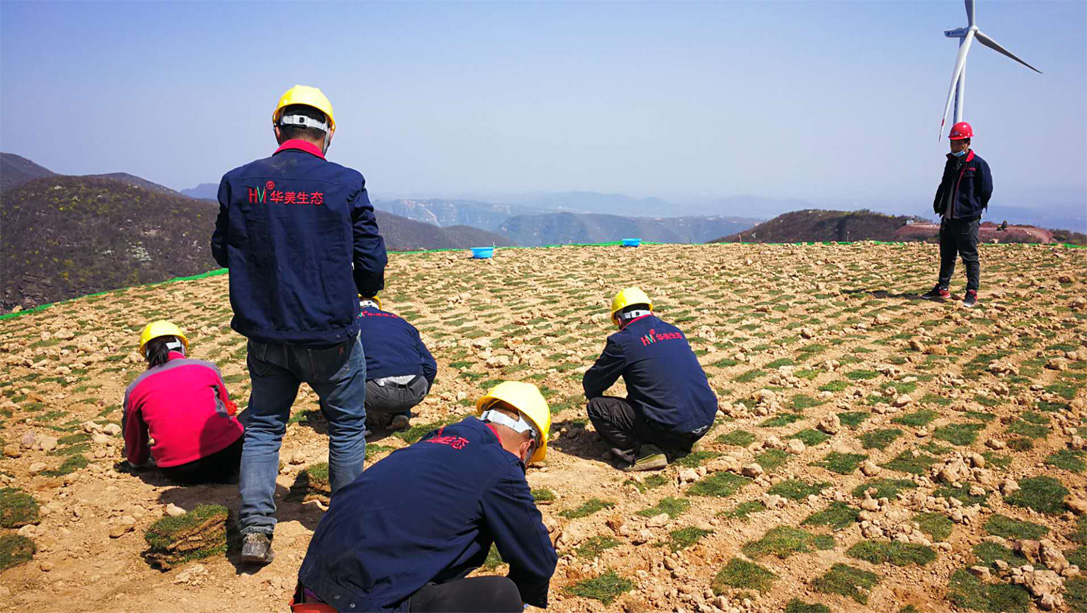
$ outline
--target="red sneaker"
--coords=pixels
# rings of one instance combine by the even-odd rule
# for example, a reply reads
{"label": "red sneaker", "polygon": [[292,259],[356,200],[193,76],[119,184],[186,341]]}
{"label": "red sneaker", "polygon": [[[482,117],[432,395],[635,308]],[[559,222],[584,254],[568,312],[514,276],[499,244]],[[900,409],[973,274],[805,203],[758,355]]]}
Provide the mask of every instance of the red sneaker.
{"label": "red sneaker", "polygon": [[937,284],[933,288],[933,289],[926,293],[921,295],[922,298],[932,300],[944,300],[950,298],[951,295],[948,289]]}

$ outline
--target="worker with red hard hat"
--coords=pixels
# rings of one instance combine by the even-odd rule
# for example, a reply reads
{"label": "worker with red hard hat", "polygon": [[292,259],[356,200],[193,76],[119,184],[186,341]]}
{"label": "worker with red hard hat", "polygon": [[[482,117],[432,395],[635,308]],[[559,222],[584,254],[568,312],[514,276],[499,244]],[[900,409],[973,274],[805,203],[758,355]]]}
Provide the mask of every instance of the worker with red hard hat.
{"label": "worker with red hard hat", "polygon": [[934,212],[942,217],[939,238],[941,264],[938,283],[921,297],[937,300],[950,298],[949,286],[954,271],[956,258],[960,256],[966,269],[967,283],[963,306],[973,307],[977,301],[980,273],[978,250],[980,219],[992,196],[993,186],[989,165],[970,148],[973,131],[968,122],[957,122],[949,133],[950,147],[941,183],[936,193],[933,205]]}

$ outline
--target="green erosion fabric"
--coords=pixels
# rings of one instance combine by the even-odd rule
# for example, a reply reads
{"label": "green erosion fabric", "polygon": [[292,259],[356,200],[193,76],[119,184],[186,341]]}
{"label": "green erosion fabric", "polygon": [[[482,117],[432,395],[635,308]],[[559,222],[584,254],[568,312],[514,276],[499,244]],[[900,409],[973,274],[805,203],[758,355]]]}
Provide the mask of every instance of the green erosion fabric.
{"label": "green erosion fabric", "polygon": [[[873,241],[846,242],[824,241],[820,242],[766,243],[744,242],[732,243],[706,243],[704,244],[731,245],[737,244],[746,245],[852,245],[863,243],[886,245],[905,245],[911,243],[901,242]],[[0,314],[0,321],[11,319],[25,315],[39,312],[58,304],[62,304],[86,298],[104,295],[127,288],[117,288],[117,289],[91,294],[54,303],[47,303],[16,312]],[[534,247],[525,247],[515,246],[495,248],[499,250],[547,249],[563,247],[588,247],[621,246],[621,240],[599,243],[575,243]],[[227,274],[228,270],[223,268],[196,275],[173,278],[168,280],[130,287],[149,287],[183,281],[195,280]],[[397,251],[391,252],[404,255],[458,251],[468,251],[462,248],[447,248],[445,249]],[[1072,249],[1087,249],[1087,246],[1074,245],[1069,243],[1054,244]],[[646,246],[667,244],[656,242],[642,242],[641,245]]]}

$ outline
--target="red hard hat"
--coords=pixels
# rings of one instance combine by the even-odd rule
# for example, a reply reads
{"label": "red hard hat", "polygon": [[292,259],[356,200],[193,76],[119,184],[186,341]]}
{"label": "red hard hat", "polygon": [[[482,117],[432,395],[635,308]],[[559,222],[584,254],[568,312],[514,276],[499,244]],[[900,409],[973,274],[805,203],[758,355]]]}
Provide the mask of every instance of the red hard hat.
{"label": "red hard hat", "polygon": [[951,130],[949,136],[949,140],[956,140],[969,139],[973,137],[973,133],[971,125],[966,122],[959,122],[954,125]]}

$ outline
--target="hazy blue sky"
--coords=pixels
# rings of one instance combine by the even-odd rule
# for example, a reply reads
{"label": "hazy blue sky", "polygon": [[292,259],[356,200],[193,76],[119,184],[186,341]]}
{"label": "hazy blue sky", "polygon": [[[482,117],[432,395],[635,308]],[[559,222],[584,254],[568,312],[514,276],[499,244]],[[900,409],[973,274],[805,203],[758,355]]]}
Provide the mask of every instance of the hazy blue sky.
{"label": "hazy blue sky", "polygon": [[[333,101],[339,128],[329,158],[362,170],[374,195],[587,190],[671,198],[749,194],[767,196],[929,204],[940,173],[947,140],[937,142],[937,130],[957,45],[941,31],[966,24],[960,0],[901,2],[526,3],[522,2],[369,3],[5,2],[0,3],[0,147],[67,174],[127,171],[177,189],[218,180],[225,171],[274,150],[269,118],[278,96],[295,82],[320,86]],[[993,167],[998,200],[1041,205],[1053,199],[1087,203],[1087,4],[1081,0],[1024,2],[977,0],[978,22],[983,31],[1045,72],[1040,76],[976,43],[970,55],[965,117],[975,125],[974,147]]]}

